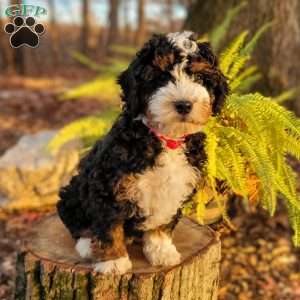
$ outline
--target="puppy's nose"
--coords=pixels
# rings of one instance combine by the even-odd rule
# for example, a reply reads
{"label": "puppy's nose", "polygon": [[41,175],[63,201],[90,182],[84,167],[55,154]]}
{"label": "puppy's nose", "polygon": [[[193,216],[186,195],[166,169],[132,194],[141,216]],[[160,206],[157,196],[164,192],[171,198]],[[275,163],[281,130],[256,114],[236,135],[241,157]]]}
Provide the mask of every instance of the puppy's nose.
{"label": "puppy's nose", "polygon": [[190,112],[192,108],[192,103],[189,101],[184,100],[180,100],[175,102],[174,101],[174,105],[177,112],[182,115],[186,115],[186,114],[190,113]]}

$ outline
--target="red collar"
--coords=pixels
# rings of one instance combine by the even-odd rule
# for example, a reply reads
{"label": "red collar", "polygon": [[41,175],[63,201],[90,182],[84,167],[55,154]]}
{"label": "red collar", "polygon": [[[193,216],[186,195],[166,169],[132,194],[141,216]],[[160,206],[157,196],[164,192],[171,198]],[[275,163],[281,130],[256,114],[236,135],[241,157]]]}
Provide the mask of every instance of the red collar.
{"label": "red collar", "polygon": [[149,129],[159,140],[163,142],[164,145],[168,148],[172,150],[174,150],[180,147],[184,144],[186,136],[186,135],[183,136],[175,139],[167,137],[162,134],[158,133],[155,129],[149,126],[148,123],[143,120],[143,122]]}

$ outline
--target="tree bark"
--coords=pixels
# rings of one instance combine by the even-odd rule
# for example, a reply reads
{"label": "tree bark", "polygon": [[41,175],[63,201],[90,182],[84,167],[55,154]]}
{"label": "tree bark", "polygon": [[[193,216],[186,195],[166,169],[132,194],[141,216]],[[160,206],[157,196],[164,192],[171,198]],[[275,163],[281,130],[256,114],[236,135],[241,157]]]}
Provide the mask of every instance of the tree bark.
{"label": "tree bark", "polygon": [[[1,65],[2,69],[3,69],[9,73],[13,73],[15,72],[14,63],[14,58],[12,49],[9,42],[9,35],[8,35],[3,31],[5,30],[1,30],[0,33],[0,42],[1,60],[2,64]],[[4,28],[5,25],[3,21],[2,17],[0,17],[0,28]],[[0,2],[0,11],[2,11],[2,5]]]}
{"label": "tree bark", "polygon": [[54,66],[57,66],[60,62],[61,61],[60,56],[60,41],[58,32],[57,28],[56,13],[55,0],[48,0],[49,11],[50,27],[51,45],[51,50],[52,62]]}
{"label": "tree bark", "polygon": [[[19,47],[21,48],[12,49],[13,53],[13,57],[15,69],[16,72],[21,75],[25,75],[25,51],[24,47]],[[10,5],[20,4],[23,2],[20,0],[10,0]],[[13,19],[14,18],[11,18],[11,22]]]}
{"label": "tree bark", "polygon": [[122,275],[101,275],[92,271],[91,264],[79,258],[74,249],[74,242],[57,216],[51,216],[40,223],[35,229],[31,238],[25,245],[24,251],[18,255],[17,265],[16,300],[39,299],[82,300],[87,299],[100,300],[127,299],[134,300],[158,299],[171,300],[183,299],[190,300],[217,300],[220,254],[220,241],[214,232],[207,227],[200,226],[188,219],[184,219],[177,225],[174,235],[174,242],[182,256],[182,264],[171,268],[153,267],[147,263],[142,254],[141,245],[136,244],[129,246],[129,254],[133,264],[132,272]]}
{"label": "tree bark", "polygon": [[128,0],[123,0],[122,2],[123,12],[124,28],[122,40],[123,42],[128,43],[128,42],[131,43],[132,41],[131,27],[129,17],[130,8],[129,4],[130,4]]}
{"label": "tree bark", "polygon": [[[257,87],[266,94],[275,95],[286,89],[298,87],[300,82],[300,2],[297,0],[271,0],[267,1],[263,0],[249,1],[247,5],[238,15],[231,26],[226,39],[225,46],[236,35],[244,30],[250,30],[250,37],[264,24],[270,21],[274,21],[272,28],[265,34],[258,43],[253,55],[254,61],[262,72],[263,78]],[[185,27],[203,34],[209,32],[223,20],[226,10],[238,4],[240,0],[212,0],[206,1],[198,0],[190,7],[187,17]],[[300,116],[300,97],[294,103],[294,109]]]}
{"label": "tree bark", "polygon": [[87,54],[89,49],[89,35],[90,31],[89,20],[89,0],[82,0],[82,20],[81,39],[81,51],[85,54]]}
{"label": "tree bark", "polygon": [[145,1],[147,0],[138,0],[138,12],[137,10],[138,16],[137,30],[136,32],[135,43],[139,48],[144,43],[145,39],[146,24],[145,23]]}
{"label": "tree bark", "polygon": [[166,0],[166,4],[165,2],[166,8],[166,17],[168,21],[168,31],[170,32],[174,32],[174,28],[173,11],[173,0]]}
{"label": "tree bark", "polygon": [[118,40],[119,29],[118,24],[118,20],[119,4],[119,0],[110,0],[109,21],[109,27],[107,43],[107,47],[114,43]]}

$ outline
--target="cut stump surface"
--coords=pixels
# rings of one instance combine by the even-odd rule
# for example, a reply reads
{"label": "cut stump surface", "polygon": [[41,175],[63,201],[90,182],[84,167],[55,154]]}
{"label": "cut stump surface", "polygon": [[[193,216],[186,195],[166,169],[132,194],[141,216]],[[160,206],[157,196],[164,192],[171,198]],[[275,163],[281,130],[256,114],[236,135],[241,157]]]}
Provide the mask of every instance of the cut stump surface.
{"label": "cut stump surface", "polygon": [[122,275],[104,275],[93,272],[93,266],[91,261],[85,261],[79,257],[75,250],[75,243],[56,214],[45,219],[35,226],[31,237],[25,243],[24,251],[18,255],[17,266],[16,294],[14,299],[21,300],[37,299],[70,300],[90,300],[107,299],[154,300],[162,299],[175,300],[179,299],[190,300],[216,300],[218,287],[220,255],[221,255],[220,242],[216,234],[206,226],[201,226],[186,218],[182,219],[175,228],[173,240],[182,257],[181,264],[171,268],[161,267],[152,267],[143,256],[141,245],[135,244],[128,246],[128,252],[133,264],[132,272]]}

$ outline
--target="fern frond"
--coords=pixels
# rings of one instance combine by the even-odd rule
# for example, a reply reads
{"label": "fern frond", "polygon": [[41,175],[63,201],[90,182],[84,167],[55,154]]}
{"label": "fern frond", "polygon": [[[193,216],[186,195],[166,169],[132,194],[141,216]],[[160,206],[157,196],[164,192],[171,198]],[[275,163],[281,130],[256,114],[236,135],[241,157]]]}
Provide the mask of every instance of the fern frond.
{"label": "fern frond", "polygon": [[289,134],[300,137],[300,120],[292,112],[287,110],[283,107],[272,101],[271,102],[271,98],[265,97],[258,93],[250,94],[241,96],[239,100],[243,102],[243,106],[247,107],[257,115],[255,116],[262,116],[264,115],[268,117],[263,119],[268,122],[273,122],[273,119],[277,121],[278,126],[280,126],[286,130],[288,130]]}
{"label": "fern frond", "polygon": [[284,131],[283,134],[281,143],[284,148],[284,150],[285,152],[290,154],[299,160],[300,160],[300,138],[287,133],[288,132]]}
{"label": "fern frond", "polygon": [[267,191],[263,188],[260,189],[259,194],[260,203],[263,208],[269,212],[270,216],[274,216],[276,210],[277,204],[277,191],[273,189],[270,189],[270,191]]}
{"label": "fern frond", "polygon": [[112,104],[118,99],[120,93],[120,89],[116,82],[114,77],[111,78],[99,77],[91,81],[80,85],[65,92],[60,98],[62,100],[74,100],[85,97],[92,97],[96,99],[102,100]]}
{"label": "fern frond", "polygon": [[250,55],[254,48],[257,42],[262,35],[273,23],[267,23],[260,28],[249,42],[244,46],[245,41],[247,36],[247,31],[242,32],[231,44],[226,50],[221,53],[220,60],[220,68],[224,74],[229,80],[230,87],[233,87],[233,92],[239,88],[240,91],[244,91],[248,89],[260,78],[260,74],[254,74],[254,71],[250,68],[251,72],[248,71],[243,73],[241,78],[239,78],[239,73],[250,59]]}
{"label": "fern frond", "polygon": [[274,197],[274,189],[277,185],[275,179],[276,173],[272,164],[270,160],[267,152],[263,145],[264,144],[257,143],[257,139],[246,133],[234,128],[230,127],[218,127],[217,129],[219,133],[225,135],[232,140],[232,143],[236,143],[239,147],[241,153],[247,157],[251,167],[258,176],[260,180],[262,188],[269,196],[268,201],[268,206],[270,214],[274,213],[276,206],[276,200]]}
{"label": "fern frond", "polygon": [[237,91],[242,94],[243,94],[249,91],[253,86],[253,85],[261,79],[262,75],[258,73],[256,73],[244,79],[236,89],[235,91]]}
{"label": "fern frond", "polygon": [[98,64],[92,60],[87,56],[80,52],[76,51],[71,51],[70,53],[71,57],[72,57],[80,63],[85,66],[92,70],[96,71],[97,72],[101,72],[102,70],[102,66]]}
{"label": "fern frond", "polygon": [[236,16],[241,10],[243,8],[247,5],[247,1],[243,1],[236,6],[232,8],[227,11],[224,19],[209,35],[209,39],[212,46],[215,51],[217,51],[220,45],[220,44],[225,36],[229,27]]}
{"label": "fern frond", "polygon": [[70,53],[73,58],[86,67],[99,73],[104,77],[114,76],[115,77],[121,72],[126,69],[129,63],[129,61],[128,60],[112,58],[109,59],[107,64],[98,65],[100,64],[98,64],[87,56],[77,51],[73,51]]}
{"label": "fern frond", "polygon": [[232,65],[228,73],[228,77],[231,81],[245,65],[246,63],[250,58],[250,56],[246,55],[244,56],[239,56]]}
{"label": "fern frond", "polygon": [[195,195],[194,195],[193,199],[196,204],[196,217],[200,224],[204,225],[204,220],[206,209],[206,205],[210,199],[209,198],[208,196],[202,188],[199,188]]}
{"label": "fern frond", "polygon": [[104,77],[113,77],[114,79],[123,71],[128,67],[129,61],[127,60],[114,58],[110,58],[108,61],[108,64],[102,66],[101,75]]}
{"label": "fern frond", "polygon": [[254,49],[258,41],[261,37],[274,23],[275,22],[271,21],[261,26],[257,31],[252,38],[245,46],[241,51],[241,55],[250,55]]}
{"label": "fern frond", "polygon": [[117,55],[123,55],[130,56],[134,56],[135,54],[138,50],[137,48],[131,46],[127,46],[118,44],[114,44],[110,46],[110,50],[114,52]]}
{"label": "fern frond", "polygon": [[107,133],[118,114],[118,110],[111,110],[104,113],[98,115],[86,117],[73,122],[60,130],[56,135],[50,142],[47,147],[49,151],[54,153],[58,151],[62,146],[72,140],[77,139],[81,140],[86,148],[92,145],[102,136]]}
{"label": "fern frond", "polygon": [[[294,231],[293,237],[293,241],[295,246],[300,246],[300,211],[298,207],[287,201],[286,205],[288,210],[289,220],[290,224]],[[290,191],[294,198],[297,198],[296,181],[296,175],[292,168],[286,164],[283,164],[283,168],[282,168],[285,179]]]}
{"label": "fern frond", "polygon": [[206,133],[205,150],[207,157],[207,162],[206,167],[208,176],[212,178],[216,178],[216,151],[218,143],[218,139],[216,135],[211,128],[216,124],[216,120],[212,118],[204,131]]}
{"label": "fern frond", "polygon": [[248,31],[244,31],[234,39],[230,46],[221,53],[220,58],[220,68],[222,72],[223,72],[225,76],[228,76],[229,69],[230,67],[239,56],[239,53],[242,48],[243,45],[248,34]]}
{"label": "fern frond", "polygon": [[298,93],[298,89],[296,88],[292,89],[290,89],[284,92],[277,96],[272,98],[272,100],[279,104],[283,104],[285,101],[290,100],[296,97],[297,93]]}
{"label": "fern frond", "polygon": [[296,207],[289,203],[286,203],[287,209],[288,209],[289,221],[294,232],[292,239],[295,246],[298,247],[300,246],[300,210]]}
{"label": "fern frond", "polygon": [[257,75],[257,67],[255,66],[250,66],[243,71],[237,76],[234,79],[234,76],[230,82],[229,81],[230,87],[231,92],[235,92],[236,89],[240,86],[243,81],[251,76],[255,75],[253,74]]}
{"label": "fern frond", "polygon": [[300,203],[298,198],[294,196],[289,187],[282,176],[280,174],[276,174],[275,180],[276,180],[277,185],[278,189],[283,196],[288,200],[288,202],[300,211]]}
{"label": "fern frond", "polygon": [[245,170],[245,159],[241,154],[238,148],[235,144],[231,143],[226,137],[222,137],[222,142],[217,150],[217,178],[226,180],[230,187],[235,193],[246,197],[247,193],[246,177]]}
{"label": "fern frond", "polygon": [[[225,113],[232,115],[236,117],[240,116],[244,116],[242,118],[244,123],[247,127],[248,130],[250,130],[252,135],[258,137],[262,140],[264,139],[264,130],[266,125],[262,123],[263,124],[259,124],[257,121],[257,116],[253,113],[253,109],[248,109],[250,108],[246,106],[246,102],[244,100],[247,95],[245,97],[237,94],[232,94],[228,97],[228,101],[226,104],[225,109]],[[256,99],[254,95],[254,99],[256,102]]]}

